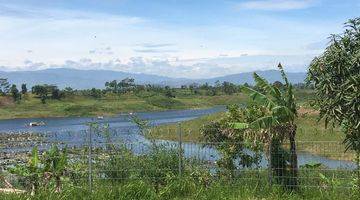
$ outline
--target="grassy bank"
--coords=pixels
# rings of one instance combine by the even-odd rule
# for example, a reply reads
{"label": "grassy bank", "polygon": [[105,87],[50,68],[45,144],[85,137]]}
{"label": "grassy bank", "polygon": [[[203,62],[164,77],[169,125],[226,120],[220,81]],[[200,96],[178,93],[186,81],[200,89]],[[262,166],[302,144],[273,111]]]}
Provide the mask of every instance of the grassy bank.
{"label": "grassy bank", "polygon": [[[296,119],[297,129],[297,133],[296,138],[298,142],[297,150],[300,152],[302,151],[327,157],[336,159],[349,160],[353,160],[354,156],[351,152],[346,154],[342,153],[345,151],[345,147],[342,143],[344,135],[341,131],[339,127],[332,128],[329,124],[329,128],[325,128],[325,124],[323,120],[319,122],[319,113],[308,106],[313,98],[313,91],[309,90],[296,90],[295,95],[298,100],[299,109],[298,110],[298,118]],[[180,124],[182,131],[182,139],[186,142],[199,142],[201,138],[200,131],[203,125],[212,121],[220,119],[226,113],[217,113],[210,115],[201,117],[193,120],[182,122]],[[156,127],[151,130],[150,138],[168,140],[178,140],[178,131],[179,124],[168,124]]]}
{"label": "grassy bank", "polygon": [[[203,125],[211,121],[215,121],[219,119],[226,114],[223,112],[205,116],[195,119],[188,121],[183,122],[176,124],[169,124],[163,125],[153,128],[151,136],[156,139],[177,140],[178,138],[176,131],[180,125],[182,129],[182,136],[184,141],[189,142],[198,142],[200,139],[200,130]],[[315,113],[312,114],[300,115],[296,121],[298,126],[297,131],[297,140],[300,141],[314,141],[312,142],[327,141],[338,142],[343,140],[343,135],[339,128],[333,128],[329,127],[326,129],[323,121],[318,122],[318,115]]]}
{"label": "grassy bank", "polygon": [[[330,158],[346,160],[353,160],[354,156],[352,153],[343,154],[345,148],[342,143],[344,135],[338,127],[334,128],[331,127],[325,128],[324,121],[318,121],[318,113],[308,109],[301,109],[298,119],[296,120],[297,126],[297,141],[299,141],[297,149],[300,153],[302,151],[324,156]],[[204,116],[193,120],[182,122],[178,124],[168,124],[159,126],[152,129],[149,137],[155,139],[171,140],[175,141],[179,139],[178,132],[177,132],[180,125],[182,132],[182,140],[186,142],[200,142],[201,137],[200,130],[203,125],[212,121],[220,119],[226,113],[217,113],[210,115]]]}
{"label": "grassy bank", "polygon": [[244,102],[246,98],[241,94],[213,96],[191,95],[185,95],[174,98],[170,98],[157,94],[128,94],[120,95],[108,94],[101,98],[94,98],[83,96],[76,96],[66,97],[60,100],[47,99],[46,104],[42,104],[34,95],[29,94],[24,96],[20,103],[13,103],[10,97],[0,97],[0,119],[22,118],[41,117],[53,117],[76,116],[81,116],[114,115],[123,112],[152,111],[175,109],[194,109],[211,107],[217,105],[224,105],[242,102]]}

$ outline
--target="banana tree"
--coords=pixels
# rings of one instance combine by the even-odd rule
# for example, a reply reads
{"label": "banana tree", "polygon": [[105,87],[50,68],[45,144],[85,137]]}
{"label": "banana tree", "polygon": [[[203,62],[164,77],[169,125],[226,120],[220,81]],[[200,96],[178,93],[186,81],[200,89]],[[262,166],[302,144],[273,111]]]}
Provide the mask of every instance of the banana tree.
{"label": "banana tree", "polygon": [[258,90],[253,89],[249,87],[242,87],[241,91],[248,95],[252,101],[252,102],[266,110],[265,115],[249,123],[232,123],[233,128],[238,129],[246,129],[257,134],[267,135],[263,138],[267,138],[266,142],[270,148],[269,153],[269,161],[272,172],[273,171],[278,175],[282,176],[286,166],[281,166],[282,170],[279,172],[279,166],[274,166],[280,161],[275,159],[271,155],[277,154],[278,159],[284,160],[286,158],[279,158],[280,155],[284,156],[286,152],[280,151],[282,144],[285,139],[289,139],[290,147],[290,153],[288,161],[290,162],[289,178],[286,182],[286,185],[290,188],[295,188],[298,184],[297,176],[298,174],[298,169],[296,149],[296,143],[295,139],[297,126],[294,121],[297,115],[296,104],[293,92],[293,87],[289,82],[281,64],[279,64],[278,67],[285,83],[283,90],[269,83],[265,79],[254,73],[255,86]]}
{"label": "banana tree", "polygon": [[56,190],[55,188],[56,193],[61,191],[61,178],[64,174],[68,163],[67,152],[66,148],[65,147],[62,151],[56,146],[52,146],[48,151],[43,154],[45,177],[48,183],[48,181],[52,178],[56,179],[55,180],[55,184]]}
{"label": "banana tree", "polygon": [[15,174],[19,176],[24,178],[31,186],[31,195],[34,195],[38,188],[39,188],[41,179],[43,174],[43,166],[40,161],[39,156],[38,149],[39,148],[35,147],[32,149],[32,153],[30,158],[26,164],[22,165],[17,165],[9,170],[11,174]]}

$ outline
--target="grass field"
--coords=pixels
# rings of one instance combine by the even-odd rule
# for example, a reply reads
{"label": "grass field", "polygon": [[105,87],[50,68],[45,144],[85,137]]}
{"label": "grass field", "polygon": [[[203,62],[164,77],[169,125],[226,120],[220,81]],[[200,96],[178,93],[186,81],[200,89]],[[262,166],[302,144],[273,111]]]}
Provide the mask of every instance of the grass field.
{"label": "grass field", "polygon": [[123,112],[148,111],[154,111],[176,109],[195,109],[211,107],[217,105],[224,105],[242,102],[246,101],[245,98],[242,94],[213,96],[189,95],[185,95],[174,98],[170,98],[160,95],[140,95],[130,94],[120,95],[108,94],[101,98],[97,99],[89,97],[79,96],[73,96],[58,100],[48,99],[46,104],[42,104],[39,99],[30,94],[22,98],[21,103],[15,103],[8,97],[0,97],[0,119],[24,118],[37,117],[53,117],[76,116],[81,116],[114,115]]}
{"label": "grass field", "polygon": [[[218,105],[226,105],[244,103],[247,101],[247,97],[240,93],[229,95],[220,95],[212,96],[191,94],[181,90],[176,91],[176,98],[170,98],[166,97],[162,94],[153,92],[146,92],[123,94],[119,95],[111,93],[107,93],[100,98],[95,98],[87,96],[73,95],[60,99],[62,100],[47,99],[46,104],[42,104],[38,98],[30,93],[23,96],[21,101],[18,103],[13,102],[11,97],[0,96],[0,119],[26,118],[37,117],[55,117],[78,116],[94,116],[103,115],[108,116],[115,115],[122,112],[152,111],[179,109],[193,109],[206,108]],[[306,104],[313,96],[311,90],[297,90],[296,92],[300,99],[301,104]]]}

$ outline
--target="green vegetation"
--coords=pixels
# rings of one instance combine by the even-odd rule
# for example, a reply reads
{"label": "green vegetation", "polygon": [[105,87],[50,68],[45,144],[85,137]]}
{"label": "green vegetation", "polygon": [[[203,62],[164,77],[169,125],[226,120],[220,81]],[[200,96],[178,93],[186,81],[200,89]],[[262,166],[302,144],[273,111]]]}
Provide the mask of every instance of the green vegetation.
{"label": "green vegetation", "polygon": [[[343,140],[343,136],[339,127],[331,127],[325,128],[323,120],[318,121],[318,115],[316,111],[311,109],[302,109],[304,108],[298,110],[299,116],[295,121],[298,126],[298,132],[296,136],[296,140],[301,141],[312,141],[316,142],[321,141],[328,141],[339,142]],[[152,129],[153,135],[151,136],[158,139],[171,140],[175,141],[178,140],[178,136],[176,133],[178,127],[181,126],[183,134],[182,135],[182,139],[186,142],[200,142],[200,130],[204,124],[206,124],[212,121],[217,120],[225,116],[227,114],[224,112],[209,115],[176,124],[171,124],[161,125]]]}
{"label": "green vegetation", "polygon": [[168,180],[167,184],[157,193],[155,189],[151,184],[146,181],[140,180],[130,180],[123,183],[114,184],[98,181],[94,183],[94,189],[91,194],[85,184],[74,187],[66,187],[62,193],[56,193],[51,190],[43,190],[33,196],[26,194],[4,194],[0,193],[0,199],[7,200],[38,200],[47,199],[60,200],[64,199],[71,200],[91,199],[96,200],[126,200],[130,199],[135,200],[141,200],[145,199],[152,200],[184,199],[191,200],[225,199],[232,200],[245,199],[258,200],[271,200],[286,199],[291,200],[312,199],[316,200],[321,199],[335,200],[342,199],[359,199],[358,195],[350,190],[346,189],[327,189],[307,188],[298,193],[289,193],[278,187],[271,187],[264,182],[254,183],[250,181],[234,181],[230,182],[225,180],[219,180],[206,187],[198,184],[193,180],[186,178],[173,178],[172,180]]}
{"label": "green vegetation", "polygon": [[201,136],[200,131],[204,124],[220,119],[225,116],[225,112],[219,112],[221,113],[217,113],[209,115],[208,115],[191,120],[178,123],[175,123],[163,125],[158,126],[151,129],[151,134],[148,136],[152,139],[159,139],[164,140],[177,141],[179,138],[178,133],[179,127],[181,127],[182,135],[182,140],[185,142],[200,142],[201,140]]}
{"label": "green vegetation", "polygon": [[[238,170],[230,176],[223,167],[214,168],[200,160],[182,157],[181,174],[178,167],[180,154],[176,148],[172,149],[163,145],[151,145],[147,154],[135,154],[125,146],[107,144],[107,147],[94,149],[98,156],[94,156],[92,171],[92,193],[89,189],[87,158],[83,157],[88,153],[85,149],[59,151],[56,146],[42,154],[35,149],[27,164],[19,164],[14,167],[17,176],[12,176],[11,181],[14,187],[22,189],[23,193],[19,194],[5,193],[0,192],[0,199],[10,200],[14,199],[340,199],[357,199],[360,194],[350,181],[352,174],[348,172],[333,172],[311,164],[300,168],[299,174],[302,178],[299,184],[299,190],[292,192],[285,190],[279,185],[269,185],[267,171],[258,169],[254,170]],[[10,176],[5,173],[1,173],[5,179]],[[104,132],[104,137],[109,137]],[[61,185],[56,181],[61,180]],[[32,186],[35,181],[36,187]]]}
{"label": "green vegetation", "polygon": [[40,103],[38,98],[34,95],[28,92],[25,96],[24,94],[20,103],[14,103],[11,97],[4,96],[0,96],[0,119],[17,118],[44,117],[80,116],[114,115],[124,112],[145,111],[151,111],[175,109],[193,109],[206,108],[218,105],[227,105],[236,102],[244,102],[245,98],[242,94],[226,95],[212,97],[200,95],[186,96],[178,96],[175,98],[168,98],[160,94],[150,95],[128,93],[130,94],[117,95],[109,93],[99,98],[95,98],[79,95],[74,95],[63,98],[59,100],[55,99],[47,99],[45,104]]}
{"label": "green vegetation", "polygon": [[[295,90],[288,81],[280,64],[279,67],[285,83],[277,82],[271,84],[254,73],[255,87],[239,86],[226,82],[214,86],[193,84],[179,88],[175,88],[146,85],[136,85],[131,77],[120,81],[107,82],[105,90],[96,89],[77,91],[67,88],[61,91],[55,86],[42,85],[34,86],[30,95],[23,88],[21,94],[14,84],[11,88],[6,79],[0,79],[1,106],[5,108],[0,112],[0,116],[26,116],[26,112],[19,114],[18,107],[33,114],[34,108],[26,109],[26,104],[32,102],[38,113],[63,116],[76,115],[112,114],[124,111],[193,108],[197,108],[223,104],[235,104],[228,107],[228,112],[211,115],[190,121],[157,127],[148,130],[150,124],[134,116],[133,120],[137,125],[142,135],[151,139],[149,144],[144,147],[127,146],[121,143],[112,143],[108,127],[95,124],[90,125],[106,142],[104,146],[91,149],[95,157],[86,160],[90,148],[61,148],[54,146],[42,153],[35,147],[29,159],[25,162],[7,166],[0,175],[4,185],[22,189],[23,194],[10,194],[0,193],[0,199],[202,199],[360,199],[360,165],[359,78],[360,18],[348,21],[345,34],[335,36],[323,55],[313,61],[310,67],[308,80],[315,89],[315,101],[313,93],[303,89]],[[328,150],[339,153],[349,150],[356,153],[357,169],[353,171],[327,168],[320,163],[307,163],[298,167],[297,158],[298,151],[304,151],[325,156]],[[171,143],[157,143],[154,139],[178,140],[178,130],[182,133],[183,141],[201,142],[204,147],[214,147],[220,156],[212,160],[195,156],[190,158],[182,148]],[[325,148],[319,148],[311,142],[334,141]],[[260,161],[264,157],[270,165],[268,169],[261,168]],[[250,95],[250,101],[245,100],[243,93]],[[351,160],[355,156],[351,155],[340,159]],[[326,129],[329,122],[333,122],[333,127]],[[311,106],[319,107],[320,113],[316,111]],[[324,121],[316,121],[319,116]],[[341,140],[346,145],[339,145]],[[11,176],[11,183],[7,180]]]}
{"label": "green vegetation", "polygon": [[[244,108],[229,108],[231,117],[227,119],[225,124],[220,124],[223,130],[234,128],[234,132],[220,130],[219,133],[232,140],[236,134],[246,141],[250,139],[251,143],[259,143],[269,148],[264,151],[268,154],[272,176],[281,177],[274,180],[292,190],[296,189],[299,183],[298,176],[298,161],[296,149],[296,140],[297,126],[295,122],[297,115],[296,101],[294,96],[293,85],[289,82],[281,64],[278,67],[282,76],[285,85],[274,84],[274,85],[269,84],[266,80],[258,75],[254,72],[255,87],[257,90],[245,86],[241,89],[244,93],[248,94],[251,100]],[[259,149],[261,145],[257,145],[250,149],[255,152]],[[288,139],[289,148],[283,147]],[[204,128],[202,133],[206,135],[208,129]],[[240,139],[236,138],[237,142]]]}
{"label": "green vegetation", "polygon": [[[313,109],[303,108],[298,109],[299,117],[294,121],[297,125],[297,130],[296,140],[299,141],[297,149],[299,151],[312,153],[335,159],[339,159],[339,156],[328,153],[329,154],[324,153],[324,148],[336,150],[341,153],[345,151],[345,147],[342,143],[344,137],[339,127],[331,127],[325,128],[325,124],[324,120],[318,121],[319,117],[317,112]],[[218,120],[224,117],[227,114],[224,112],[218,113],[209,115],[176,124],[168,124],[155,127],[151,129],[152,133],[150,137],[154,139],[158,139],[176,141],[179,139],[178,132],[179,125],[182,128],[182,140],[186,142],[201,142],[201,129],[204,124],[208,124],[209,122]],[[354,156],[351,154],[345,154],[340,158],[343,160],[353,160]],[[325,146],[320,143],[324,141],[328,142]]]}
{"label": "green vegetation", "polygon": [[341,34],[332,35],[331,42],[322,55],[313,60],[310,66],[308,74],[308,81],[313,84],[316,92],[316,103],[319,107],[320,111],[320,117],[325,119],[325,127],[329,123],[340,125],[345,133],[344,142],[346,150],[351,150],[356,152],[357,174],[358,185],[360,188],[360,66],[359,52],[360,50],[360,18],[355,18],[345,23],[347,29]]}
{"label": "green vegetation", "polygon": [[[318,112],[309,106],[310,102],[314,97],[314,93],[312,90],[304,89],[297,89],[294,91],[298,104],[298,118],[295,119],[298,126],[298,134],[296,135],[296,139],[302,141],[339,141],[341,138],[341,136],[339,128],[331,128],[327,129],[323,126],[323,121],[318,122]],[[176,131],[180,124],[183,131],[182,139],[187,142],[200,142],[200,131],[203,126],[211,121],[215,121],[220,119],[226,116],[226,112],[222,112],[209,115],[176,124],[171,124],[161,125],[150,130],[153,132],[152,137],[159,139],[170,140],[177,140],[178,138]],[[237,104],[240,102],[236,102],[236,98],[232,99],[228,99],[225,101],[232,105]],[[244,95],[241,99],[241,102],[246,102],[247,100]],[[335,134],[326,134],[330,132]],[[220,96],[219,99],[223,99]],[[217,99],[212,99],[215,101]]]}
{"label": "green vegetation", "polygon": [[7,79],[8,78],[0,78],[0,95],[7,95],[5,94],[9,93],[10,87],[10,85]]}
{"label": "green vegetation", "polygon": [[10,89],[10,92],[14,102],[19,102],[21,99],[21,95],[18,90],[16,86],[17,85],[12,85]]}
{"label": "green vegetation", "polygon": [[244,95],[240,94],[240,86],[227,82],[221,83],[219,82],[214,86],[207,84],[200,85],[196,84],[184,85],[179,88],[172,88],[168,86],[146,85],[141,85],[135,84],[135,80],[131,78],[127,78],[120,81],[115,80],[105,83],[105,89],[100,89],[94,88],[86,90],[77,90],[67,87],[61,90],[56,85],[36,85],[32,87],[31,92],[28,92],[26,84],[21,84],[21,93],[15,84],[10,87],[8,79],[0,78],[0,119],[40,117],[88,116],[105,115],[114,115],[123,112],[166,110],[173,109],[191,109],[206,108],[218,105],[228,105],[245,101]]}
{"label": "green vegetation", "polygon": [[[295,120],[297,127],[296,141],[301,141],[298,145],[298,151],[303,151],[315,154],[320,154],[323,156],[338,159],[340,158],[330,154],[324,154],[321,144],[315,142],[320,142],[325,141],[332,142],[331,144],[327,144],[326,149],[335,149],[341,152],[345,152],[345,147],[342,143],[344,136],[341,131],[341,127],[325,127],[325,123],[324,120],[319,121],[319,113],[308,105],[312,104],[314,93],[312,90],[296,89],[295,92],[295,96],[298,101],[298,116]],[[186,142],[201,142],[201,130],[204,124],[207,124],[212,121],[216,121],[226,116],[225,111],[220,113],[212,114],[195,119],[175,124],[160,125],[151,129],[152,133],[149,137],[157,139],[177,141],[179,139],[178,132],[179,124],[182,130],[182,140]],[[351,154],[344,154],[341,159],[348,160],[353,160],[354,156]]]}

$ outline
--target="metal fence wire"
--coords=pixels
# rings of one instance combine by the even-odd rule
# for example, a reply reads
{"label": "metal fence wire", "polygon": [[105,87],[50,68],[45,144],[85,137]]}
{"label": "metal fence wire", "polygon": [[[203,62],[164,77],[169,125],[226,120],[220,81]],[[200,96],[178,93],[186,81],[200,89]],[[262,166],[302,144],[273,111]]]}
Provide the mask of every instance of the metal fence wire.
{"label": "metal fence wire", "polygon": [[[31,157],[31,152],[34,147],[38,148],[40,160],[44,157],[44,153],[54,146],[62,150],[66,148],[67,165],[62,175],[76,185],[86,184],[91,191],[94,186],[94,182],[98,183],[102,181],[122,182],[134,179],[146,179],[160,184],[170,177],[175,176],[184,176],[188,175],[202,180],[205,184],[209,184],[213,180],[225,177],[230,181],[242,181],[278,185],[284,185],[288,187],[311,187],[324,188],[331,187],[348,188],[353,187],[353,180],[359,167],[354,161],[355,156],[354,152],[345,152],[343,146],[340,142],[326,141],[297,141],[297,168],[295,172],[290,165],[291,152],[287,151],[289,144],[283,143],[275,149],[270,149],[265,145],[260,144],[256,150],[249,148],[249,143],[228,141],[210,142],[199,140],[192,142],[184,138],[199,131],[185,129],[179,126],[174,130],[169,130],[163,134],[171,134],[172,140],[149,139],[147,135],[141,134],[137,126],[126,129],[108,128],[103,129],[99,126],[91,126],[88,130],[74,132],[36,133],[23,132],[19,133],[0,133],[0,156],[1,176],[13,185],[25,188],[28,183],[26,179],[18,174],[11,172],[15,166],[26,165]],[[158,129],[152,129],[153,133]]]}

